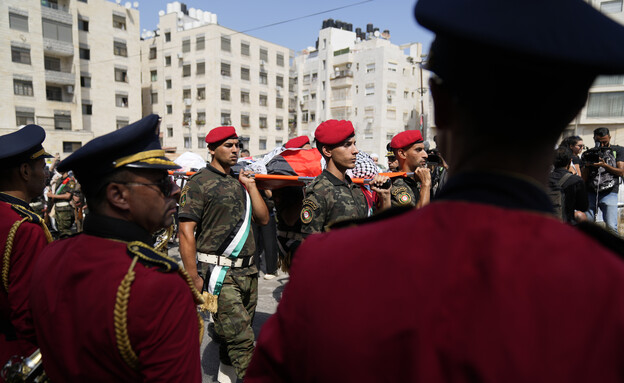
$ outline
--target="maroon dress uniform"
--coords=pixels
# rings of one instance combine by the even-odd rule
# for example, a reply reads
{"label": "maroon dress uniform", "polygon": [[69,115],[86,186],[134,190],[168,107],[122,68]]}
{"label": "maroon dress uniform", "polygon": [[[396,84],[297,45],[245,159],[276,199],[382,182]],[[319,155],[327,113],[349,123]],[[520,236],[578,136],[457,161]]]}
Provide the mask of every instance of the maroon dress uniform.
{"label": "maroon dress uniform", "polygon": [[136,225],[128,222],[91,214],[85,218],[84,233],[53,243],[42,253],[33,273],[34,282],[31,297],[35,323],[44,360],[44,369],[53,382],[201,382],[198,319],[189,286],[177,272],[164,272],[160,268],[137,263],[134,269],[136,276],[132,285],[128,307],[128,333],[132,348],[138,356],[140,364],[138,371],[130,368],[117,350],[114,320],[114,311],[117,289],[128,270],[132,261],[127,248],[130,241],[151,242],[151,235]]}
{"label": "maroon dress uniform", "polygon": [[[464,180],[449,180],[442,200],[423,208],[380,222],[309,237],[301,246],[292,265],[290,282],[286,287],[276,313],[263,326],[245,382],[621,382],[624,378],[624,263],[615,254],[600,246],[594,239],[548,215],[549,204],[545,193],[519,179],[501,179],[494,175],[469,175]],[[488,188],[494,192],[480,198]],[[389,242],[388,238],[406,239]]]}
{"label": "maroon dress uniform", "polygon": [[[38,222],[25,221],[19,227],[14,237],[8,265],[8,291],[1,284],[0,289],[0,362],[3,366],[13,355],[28,356],[36,349],[36,339],[30,311],[28,292],[35,259],[48,242],[44,229]],[[7,237],[13,225],[28,216],[33,217],[37,215],[31,211],[29,205],[24,201],[0,192],[0,249],[5,250],[7,243]],[[35,219],[41,220],[38,215]]]}

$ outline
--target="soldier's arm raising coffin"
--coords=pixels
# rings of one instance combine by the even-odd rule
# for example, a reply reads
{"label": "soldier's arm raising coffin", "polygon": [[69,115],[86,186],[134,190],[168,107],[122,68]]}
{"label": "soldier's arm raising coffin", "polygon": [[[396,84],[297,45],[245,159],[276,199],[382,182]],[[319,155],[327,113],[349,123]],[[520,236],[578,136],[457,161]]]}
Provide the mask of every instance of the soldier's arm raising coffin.
{"label": "soldier's arm raising coffin", "polygon": [[268,223],[270,218],[268,209],[256,185],[255,180],[252,176],[254,172],[248,171],[241,171],[239,175],[239,180],[246,188],[250,196],[252,204],[252,212],[253,220],[256,224],[264,226]]}

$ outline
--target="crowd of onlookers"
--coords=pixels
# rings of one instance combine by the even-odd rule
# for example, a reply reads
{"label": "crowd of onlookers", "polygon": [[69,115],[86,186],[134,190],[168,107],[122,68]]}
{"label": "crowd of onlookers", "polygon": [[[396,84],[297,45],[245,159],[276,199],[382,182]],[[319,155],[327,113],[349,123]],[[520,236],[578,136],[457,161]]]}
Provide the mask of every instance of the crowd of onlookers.
{"label": "crowd of onlookers", "polygon": [[609,130],[603,127],[595,130],[593,138],[595,142],[595,146],[591,148],[587,147],[580,136],[572,136],[564,138],[555,152],[552,171],[549,180],[550,195],[557,214],[566,222],[572,223],[586,221],[594,221],[600,212],[607,228],[618,233],[618,195],[624,172],[624,147],[612,144]]}

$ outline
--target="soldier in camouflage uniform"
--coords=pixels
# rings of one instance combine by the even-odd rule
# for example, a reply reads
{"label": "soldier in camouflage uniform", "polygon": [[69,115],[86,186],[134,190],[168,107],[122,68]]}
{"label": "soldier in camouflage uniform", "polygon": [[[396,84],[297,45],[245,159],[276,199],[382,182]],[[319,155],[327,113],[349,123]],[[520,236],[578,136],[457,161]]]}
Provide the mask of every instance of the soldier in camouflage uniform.
{"label": "soldier in camouflage uniform", "polygon": [[[254,222],[265,226],[269,220],[269,212],[249,171],[242,171],[237,179],[231,169],[238,161],[238,139],[233,127],[219,127],[210,131],[206,138],[212,158],[211,163],[191,177],[183,189],[180,201],[180,251],[183,263],[198,289],[210,291],[209,283],[220,274],[216,267],[212,275],[210,269],[216,264],[222,266],[233,260],[225,255],[225,250],[236,238],[242,220],[247,208],[247,192],[251,202],[251,212]],[[237,377],[243,379],[254,349],[254,335],[252,324],[257,302],[257,283],[258,271],[252,260],[256,246],[248,225],[246,239],[240,239],[240,251],[234,264],[226,270],[217,302],[217,310],[214,316],[215,330],[220,339],[219,382],[236,381]]]}
{"label": "soldier in camouflage uniform", "polygon": [[[356,158],[358,151],[355,145],[354,129],[351,122],[343,120],[328,120],[319,125],[315,132],[317,147],[327,162],[327,167],[311,184],[306,187],[304,200],[301,211],[302,233],[307,234],[325,231],[331,223],[342,220],[367,217],[368,213],[368,205],[366,199],[359,185],[354,184],[345,173],[347,169],[354,169],[356,162]],[[377,187],[387,181],[388,177],[377,175],[371,184],[374,191],[382,191]]]}
{"label": "soldier in camouflage uniform", "polygon": [[72,198],[72,194],[76,187],[76,180],[67,173],[63,173],[57,182],[55,189],[55,192],[48,193],[48,197],[54,205],[56,227],[58,231],[58,237],[63,238],[72,235],[71,227],[74,222],[74,214],[73,207],[69,204]]}
{"label": "soldier in camouflage uniform", "polygon": [[431,172],[426,166],[426,161],[428,156],[424,147],[422,133],[417,130],[409,130],[397,134],[392,140],[390,144],[399,163],[399,171],[411,173],[414,172],[414,176],[400,177],[394,178],[391,190],[392,206],[410,206],[418,208],[422,207],[429,203],[430,199],[431,179]]}

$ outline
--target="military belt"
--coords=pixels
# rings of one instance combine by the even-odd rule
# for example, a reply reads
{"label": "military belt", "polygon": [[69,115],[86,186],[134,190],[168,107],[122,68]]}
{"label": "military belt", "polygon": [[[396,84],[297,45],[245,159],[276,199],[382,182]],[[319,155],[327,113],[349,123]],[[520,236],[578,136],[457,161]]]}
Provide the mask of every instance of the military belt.
{"label": "military belt", "polygon": [[65,207],[70,206],[69,202],[57,202],[56,205],[56,207]]}
{"label": "military belt", "polygon": [[238,258],[234,260],[227,258],[229,257],[197,252],[197,258],[199,262],[200,262],[222,266],[237,268],[247,267],[253,265],[254,261],[253,256],[247,257]]}
{"label": "military belt", "polygon": [[30,203],[30,206],[34,209],[40,208],[43,207],[43,202],[32,202],[34,203]]}

